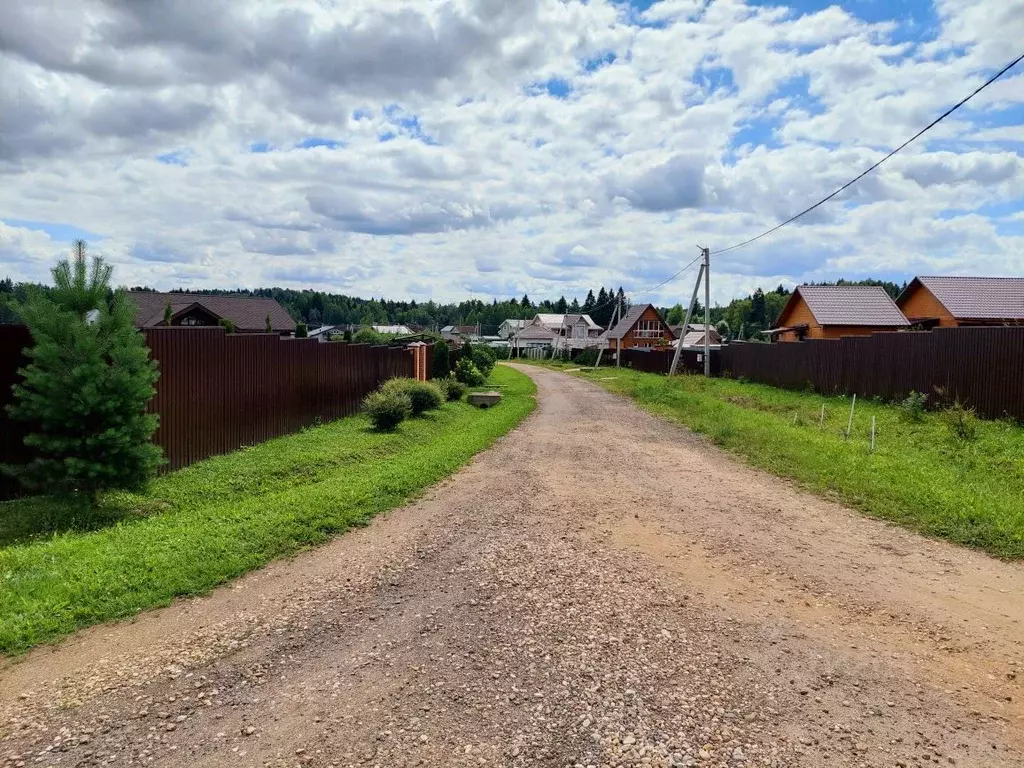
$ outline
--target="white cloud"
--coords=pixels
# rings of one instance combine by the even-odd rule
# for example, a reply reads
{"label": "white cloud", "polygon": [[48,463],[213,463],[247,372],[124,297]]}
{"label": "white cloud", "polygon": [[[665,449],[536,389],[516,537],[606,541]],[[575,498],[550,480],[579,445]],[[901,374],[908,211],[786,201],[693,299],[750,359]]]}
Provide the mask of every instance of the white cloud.
{"label": "white cloud", "polygon": [[[856,4],[804,14],[781,6],[748,6],[739,0],[663,0],[642,14],[606,0],[355,0],[351,2],[198,0],[119,3],[85,0],[71,5],[13,4],[0,31],[0,218],[0,271],[19,279],[44,279],[69,226],[103,235],[95,245],[115,262],[119,281],[163,287],[289,285],[395,297],[457,298],[468,293],[571,297],[601,283],[636,291],[659,282],[695,256],[695,243],[726,246],[773,225],[835,188],[926,123],[1012,57],[1024,36],[1024,0],[936,0],[937,26],[919,25],[909,38],[904,18],[872,23],[858,18]],[[715,263],[712,275],[718,299],[781,281],[983,268],[995,274],[1023,274],[1021,122],[1023,72],[998,84],[883,169],[803,221]],[[673,303],[689,290],[682,279],[656,292],[655,299]],[[1000,221],[985,212],[998,204]]]}

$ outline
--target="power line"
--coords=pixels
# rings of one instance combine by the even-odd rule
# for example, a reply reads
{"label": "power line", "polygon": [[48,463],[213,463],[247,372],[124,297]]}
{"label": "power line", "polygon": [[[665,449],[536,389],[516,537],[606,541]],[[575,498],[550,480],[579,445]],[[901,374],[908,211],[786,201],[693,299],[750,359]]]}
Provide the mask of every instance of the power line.
{"label": "power line", "polygon": [[714,255],[722,254],[745,246],[773,233],[809,213],[844,191],[873,171],[936,125],[952,114],[1024,59],[1024,54],[1021,54],[959,102],[950,108],[918,132],[854,178],[824,198],[788,219],[756,236],[726,248],[714,251]]}

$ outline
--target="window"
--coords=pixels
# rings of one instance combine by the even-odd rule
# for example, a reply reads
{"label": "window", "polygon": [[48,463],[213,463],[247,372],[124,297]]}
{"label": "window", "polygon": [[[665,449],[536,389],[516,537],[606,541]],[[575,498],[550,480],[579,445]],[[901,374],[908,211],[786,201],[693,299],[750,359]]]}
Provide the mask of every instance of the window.
{"label": "window", "polygon": [[637,324],[634,330],[634,337],[639,338],[647,339],[654,338],[659,338],[663,336],[663,328],[662,323],[658,320],[640,320]]}
{"label": "window", "polygon": [[191,316],[187,316],[181,319],[181,326],[202,326],[207,325],[201,317]]}

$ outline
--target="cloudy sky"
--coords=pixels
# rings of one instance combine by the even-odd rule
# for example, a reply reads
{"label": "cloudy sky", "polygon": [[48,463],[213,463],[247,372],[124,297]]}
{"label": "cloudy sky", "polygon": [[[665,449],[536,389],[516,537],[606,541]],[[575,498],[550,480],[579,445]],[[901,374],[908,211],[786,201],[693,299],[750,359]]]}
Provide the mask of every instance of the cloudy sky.
{"label": "cloudy sky", "polygon": [[[516,295],[581,297],[590,285],[621,285],[636,297],[674,303],[690,291],[683,277],[652,294],[636,296],[698,255],[697,243],[721,249],[761,231],[817,200],[919,129],[1024,50],[1024,0],[793,0],[788,3],[732,0],[586,0],[55,0],[6,4],[0,34],[0,276],[39,281],[73,238],[84,237],[115,264],[118,283],[159,287],[307,287],[359,295],[442,300]],[[713,296],[720,301],[777,282],[940,273],[1024,274],[1024,65],[1019,66],[875,175],[797,225],[713,261]]]}

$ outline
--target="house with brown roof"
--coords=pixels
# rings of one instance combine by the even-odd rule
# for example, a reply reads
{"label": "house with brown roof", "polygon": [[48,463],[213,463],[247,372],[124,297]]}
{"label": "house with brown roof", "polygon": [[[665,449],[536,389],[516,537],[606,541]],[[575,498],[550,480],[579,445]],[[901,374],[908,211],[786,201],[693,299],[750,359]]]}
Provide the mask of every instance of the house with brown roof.
{"label": "house with brown roof", "polygon": [[676,335],[654,305],[648,303],[635,305],[627,311],[619,322],[602,336],[608,343],[608,348],[614,352],[619,349],[638,348],[666,348],[676,339]]}
{"label": "house with brown roof", "polygon": [[895,302],[911,324],[928,328],[997,325],[1024,325],[1024,278],[1009,277],[918,276],[911,281]]}
{"label": "house with brown roof", "polygon": [[209,295],[185,293],[162,293],[147,291],[131,291],[128,296],[136,303],[135,326],[141,329],[165,326],[165,316],[167,305],[171,307],[170,325],[188,327],[217,326],[222,320],[231,321],[237,333],[264,333],[269,315],[272,332],[281,335],[288,335],[295,331],[296,323],[282,306],[273,298],[241,295]]}
{"label": "house with brown roof", "polygon": [[879,286],[827,286],[801,285],[794,290],[771,330],[765,332],[775,340],[784,342],[799,341],[805,339],[835,339],[844,336],[866,336],[877,331],[891,331],[907,328],[911,325],[884,289]]}
{"label": "house with brown roof", "polygon": [[440,333],[443,340],[450,344],[460,345],[468,339],[471,343],[477,341],[480,336],[480,328],[476,325],[449,325],[441,328]]}

